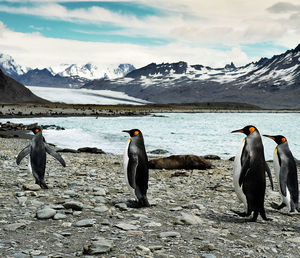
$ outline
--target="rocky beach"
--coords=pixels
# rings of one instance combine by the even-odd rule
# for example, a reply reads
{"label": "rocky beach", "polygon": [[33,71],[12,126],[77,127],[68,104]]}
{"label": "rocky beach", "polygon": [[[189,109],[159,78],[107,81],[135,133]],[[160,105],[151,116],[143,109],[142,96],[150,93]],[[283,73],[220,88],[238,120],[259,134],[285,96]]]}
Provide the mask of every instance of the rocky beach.
{"label": "rocky beach", "polygon": [[[172,170],[150,169],[148,197],[151,208],[129,208],[128,201],[134,199],[123,180],[122,157],[117,155],[81,153],[61,153],[68,167],[64,168],[49,155],[47,160],[46,179],[49,189],[45,190],[34,184],[33,176],[27,171],[27,159],[23,160],[19,167],[15,162],[16,156],[28,143],[28,139],[10,138],[0,138],[0,249],[1,257],[118,257],[204,257],[208,258],[219,257],[299,257],[300,249],[300,214],[296,213],[289,215],[286,208],[279,212],[270,207],[271,201],[280,202],[277,183],[274,176],[275,187],[273,192],[268,181],[266,190],[265,205],[267,216],[272,221],[263,221],[260,216],[255,224],[232,213],[230,209],[239,210],[243,209],[237,200],[232,181],[232,170],[233,162],[229,160],[210,160],[213,167],[205,170]],[[272,172],[274,167],[269,162]]]}
{"label": "rocky beach", "polygon": [[37,104],[39,103],[32,104],[28,103],[18,104],[1,104],[0,113],[0,118],[33,117],[62,117],[79,116],[81,117],[86,116],[103,117],[126,116],[141,116],[150,115],[154,113],[217,113],[259,113],[263,112],[274,113],[300,113],[299,109],[264,109],[257,106],[244,103],[226,102],[201,102],[203,103],[169,104],[158,104],[136,105],[127,105],[123,104],[117,105],[94,105],[72,104],[57,103]]}

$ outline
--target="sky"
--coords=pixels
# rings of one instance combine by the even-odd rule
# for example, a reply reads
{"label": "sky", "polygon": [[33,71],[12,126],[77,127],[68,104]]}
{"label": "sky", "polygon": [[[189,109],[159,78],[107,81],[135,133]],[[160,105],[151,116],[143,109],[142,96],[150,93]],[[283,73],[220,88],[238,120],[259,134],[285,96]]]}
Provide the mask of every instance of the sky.
{"label": "sky", "polygon": [[257,61],[262,57],[270,57],[296,47],[300,42],[300,0],[277,1],[271,0],[137,0],[130,1],[124,0],[113,1],[45,0],[0,0],[0,53],[11,55],[18,64],[34,68],[41,68],[63,64],[84,64],[90,62],[100,66],[112,65],[123,63],[129,63],[138,68],[153,62],[157,63],[185,61],[191,64],[200,64],[213,67],[223,67],[232,61],[236,66],[241,66],[253,61]]}

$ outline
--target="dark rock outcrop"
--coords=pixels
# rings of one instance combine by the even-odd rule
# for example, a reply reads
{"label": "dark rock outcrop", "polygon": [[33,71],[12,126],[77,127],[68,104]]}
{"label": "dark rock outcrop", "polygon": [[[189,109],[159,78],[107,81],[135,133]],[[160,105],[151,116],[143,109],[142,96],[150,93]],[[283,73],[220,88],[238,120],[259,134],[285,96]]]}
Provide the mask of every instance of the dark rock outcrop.
{"label": "dark rock outcrop", "polygon": [[153,159],[149,161],[149,168],[152,169],[188,169],[186,170],[195,169],[200,169],[202,170],[210,168],[212,166],[210,162],[206,160],[202,157],[194,155],[173,155],[169,157]]}
{"label": "dark rock outcrop", "polygon": [[0,103],[13,103],[11,104],[18,103],[48,103],[50,102],[46,100],[39,97],[34,94],[28,89],[23,85],[6,75],[0,69]]}

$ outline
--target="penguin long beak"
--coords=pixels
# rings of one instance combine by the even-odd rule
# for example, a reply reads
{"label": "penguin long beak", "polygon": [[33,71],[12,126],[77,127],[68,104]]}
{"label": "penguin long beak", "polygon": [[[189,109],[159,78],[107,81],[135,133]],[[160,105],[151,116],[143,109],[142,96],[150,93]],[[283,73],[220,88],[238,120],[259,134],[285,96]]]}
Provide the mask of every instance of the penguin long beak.
{"label": "penguin long beak", "polygon": [[121,131],[129,134],[130,134],[130,130],[125,130]]}
{"label": "penguin long beak", "polygon": [[275,137],[273,136],[268,135],[264,135],[262,136],[267,137],[275,141]]}
{"label": "penguin long beak", "polygon": [[244,133],[244,130],[242,129],[237,129],[239,130],[235,130],[230,133]]}

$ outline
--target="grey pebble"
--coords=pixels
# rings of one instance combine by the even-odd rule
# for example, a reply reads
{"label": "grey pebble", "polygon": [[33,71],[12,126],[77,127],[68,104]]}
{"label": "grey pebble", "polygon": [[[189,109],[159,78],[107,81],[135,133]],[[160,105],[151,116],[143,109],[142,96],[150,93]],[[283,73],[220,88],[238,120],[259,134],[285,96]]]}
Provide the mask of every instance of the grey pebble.
{"label": "grey pebble", "polygon": [[201,223],[201,219],[199,217],[195,215],[182,212],[180,217],[178,217],[178,221],[180,224],[180,222],[187,225],[194,225],[199,224]]}
{"label": "grey pebble", "polygon": [[170,231],[166,232],[162,232],[158,234],[159,239],[160,238],[173,237],[181,237],[181,234],[178,232],[173,231]]}
{"label": "grey pebble", "polygon": [[37,211],[36,215],[38,219],[48,219],[54,217],[55,213],[56,215],[56,210],[53,209],[49,207],[45,207]]}
{"label": "grey pebble", "polygon": [[55,220],[59,220],[67,218],[67,215],[60,213],[56,213],[53,218]]}
{"label": "grey pebble", "polygon": [[128,208],[126,204],[127,203],[119,203],[115,204],[115,207],[120,209],[120,210],[124,211],[128,210]]}
{"label": "grey pebble", "polygon": [[25,258],[30,257],[30,255],[22,253],[16,253],[11,256],[14,258]]}
{"label": "grey pebble", "polygon": [[113,247],[114,245],[112,240],[108,240],[100,237],[94,240],[93,240],[91,244],[84,246],[83,254],[93,255],[102,254],[109,252]]}
{"label": "grey pebble", "polygon": [[215,258],[217,257],[213,254],[205,254],[207,253],[203,254],[202,253],[201,258]]}
{"label": "grey pebble", "polygon": [[82,210],[84,205],[81,202],[77,201],[68,201],[63,204],[64,208],[69,209],[77,210],[81,211]]}
{"label": "grey pebble", "polygon": [[97,213],[102,213],[108,211],[108,209],[105,205],[101,205],[101,206],[94,208],[93,211]]}
{"label": "grey pebble", "polygon": [[115,227],[116,227],[123,230],[127,231],[131,230],[135,230],[138,229],[138,226],[132,225],[133,224],[123,223],[118,223],[120,224],[116,224]]}
{"label": "grey pebble", "polygon": [[12,223],[14,224],[5,225],[4,228],[5,231],[15,231],[19,229],[23,229],[27,226],[26,225],[25,223]]}
{"label": "grey pebble", "polygon": [[94,219],[82,219],[84,220],[77,221],[75,225],[75,226],[80,227],[92,227],[96,222],[96,220]]}
{"label": "grey pebble", "polygon": [[101,224],[106,226],[110,225],[110,223],[108,219],[104,219],[101,223]]}

